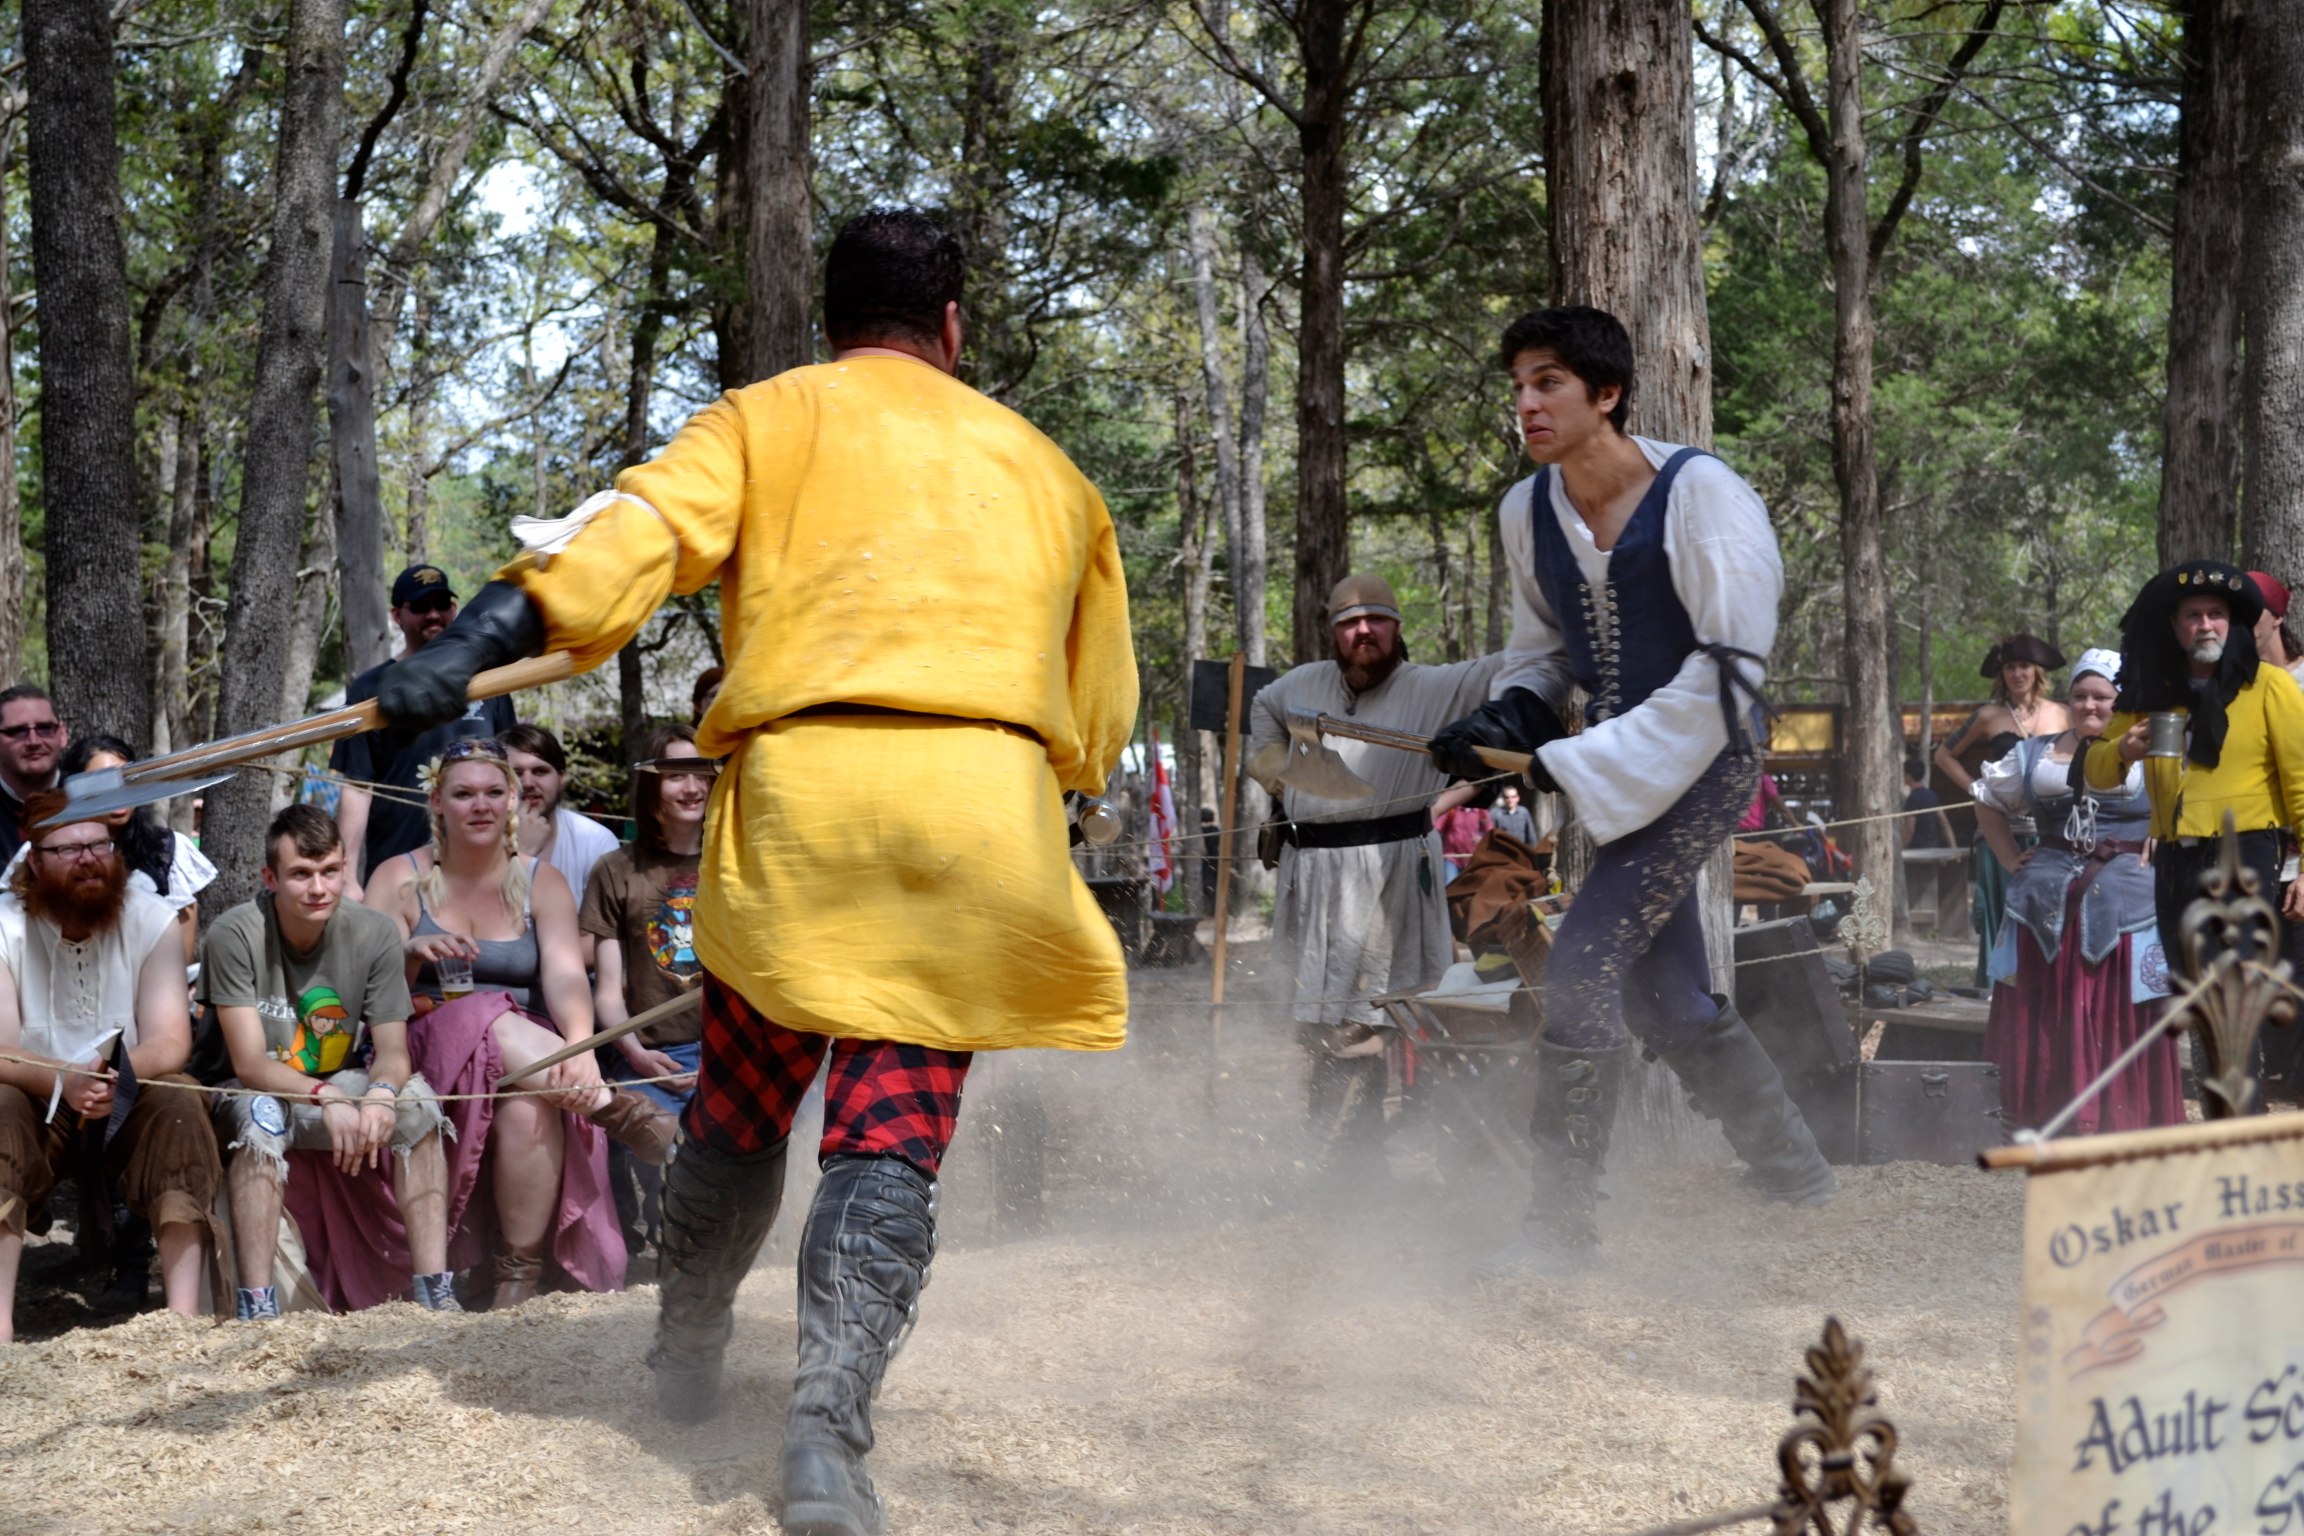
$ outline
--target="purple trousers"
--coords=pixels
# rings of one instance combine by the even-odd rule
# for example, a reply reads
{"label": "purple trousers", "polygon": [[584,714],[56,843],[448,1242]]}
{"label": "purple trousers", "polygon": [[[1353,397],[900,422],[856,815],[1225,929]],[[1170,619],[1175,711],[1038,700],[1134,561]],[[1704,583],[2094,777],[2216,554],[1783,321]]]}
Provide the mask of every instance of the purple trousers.
{"label": "purple trousers", "polygon": [[1697,874],[1721,842],[1733,834],[1752,799],[1759,774],[1759,757],[1751,752],[1723,751],[1673,806],[1651,824],[1602,847],[1555,936],[1545,981],[1545,1039],[1564,1048],[1589,1051],[1618,1048],[1632,1035],[1661,1052],[1693,1041],[1718,1016],[1696,896]]}

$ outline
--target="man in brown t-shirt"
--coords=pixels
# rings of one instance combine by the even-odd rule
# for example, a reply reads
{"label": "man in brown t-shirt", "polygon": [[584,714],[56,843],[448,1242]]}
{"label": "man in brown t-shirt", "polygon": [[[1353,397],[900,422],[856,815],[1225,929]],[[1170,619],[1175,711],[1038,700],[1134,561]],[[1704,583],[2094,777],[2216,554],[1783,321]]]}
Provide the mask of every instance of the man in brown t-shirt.
{"label": "man in brown t-shirt", "polygon": [[[604,1029],[702,985],[703,968],[694,948],[693,921],[705,810],[717,764],[698,755],[689,726],[668,726],[653,733],[633,771],[632,807],[638,841],[603,857],[592,869],[579,918],[581,930],[597,938],[595,1002],[599,1026]],[[648,1096],[676,1113],[684,1109],[699,1058],[700,1014],[690,1010],[616,1042],[616,1056],[603,1067],[610,1080],[640,1083]]]}

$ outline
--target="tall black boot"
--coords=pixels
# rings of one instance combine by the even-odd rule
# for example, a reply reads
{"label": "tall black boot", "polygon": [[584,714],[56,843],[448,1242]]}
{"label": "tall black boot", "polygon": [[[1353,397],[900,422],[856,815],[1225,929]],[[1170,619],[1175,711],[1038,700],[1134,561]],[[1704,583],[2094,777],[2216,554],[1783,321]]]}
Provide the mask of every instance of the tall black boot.
{"label": "tall black boot", "polygon": [[1832,1195],[1837,1183],[1798,1107],[1791,1101],[1778,1068],[1732,1004],[1717,998],[1721,1005],[1718,1019],[1691,1043],[1659,1055],[1687,1090],[1694,1108],[1719,1122],[1730,1145],[1747,1164],[1746,1182],[1770,1199],[1793,1205],[1820,1205]]}
{"label": "tall black boot", "polygon": [[917,1316],[917,1299],[935,1248],[936,1184],[912,1166],[891,1157],[841,1157],[826,1166],[803,1234],[799,1259],[798,1362],[782,1459],[783,1529],[787,1536],[874,1536],[884,1528],[884,1509],[862,1462],[874,1445],[869,1408],[886,1369]]}
{"label": "tall black boot", "polygon": [[786,1147],[782,1141],[756,1154],[726,1154],[683,1140],[664,1175],[659,1320],[648,1359],[655,1372],[660,1406],[669,1418],[682,1423],[700,1422],[718,1411],[724,1351],[733,1330],[732,1303],[777,1215],[784,1182]]}
{"label": "tall black boot", "polygon": [[1600,1244],[1596,1213],[1605,1158],[1617,1110],[1628,1047],[1580,1051],[1539,1039],[1536,1049],[1536,1104],[1531,1129],[1537,1152],[1534,1192],[1518,1240],[1485,1261],[1478,1271],[1488,1279],[1563,1274],[1587,1266]]}

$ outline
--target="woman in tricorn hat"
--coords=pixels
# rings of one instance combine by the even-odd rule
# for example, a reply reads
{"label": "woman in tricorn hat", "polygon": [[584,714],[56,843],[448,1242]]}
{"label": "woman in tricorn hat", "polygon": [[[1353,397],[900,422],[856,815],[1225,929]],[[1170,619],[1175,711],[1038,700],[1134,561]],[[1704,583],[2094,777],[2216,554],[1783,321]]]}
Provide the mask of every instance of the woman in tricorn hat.
{"label": "woman in tricorn hat", "polygon": [[[2048,672],[2064,667],[2065,657],[2052,643],[2020,632],[2000,640],[1988,651],[1980,670],[1993,683],[1991,699],[1972,714],[1957,733],[1938,747],[1933,761],[1962,797],[1972,795],[1976,772],[1983,762],[2000,762],[2018,743],[2036,736],[2061,734],[2070,724],[2067,709],[2048,695]],[[1979,832],[1972,849],[1973,898],[1970,918],[1979,938],[1975,985],[1988,985],[1988,960],[2006,904],[2007,875]]]}

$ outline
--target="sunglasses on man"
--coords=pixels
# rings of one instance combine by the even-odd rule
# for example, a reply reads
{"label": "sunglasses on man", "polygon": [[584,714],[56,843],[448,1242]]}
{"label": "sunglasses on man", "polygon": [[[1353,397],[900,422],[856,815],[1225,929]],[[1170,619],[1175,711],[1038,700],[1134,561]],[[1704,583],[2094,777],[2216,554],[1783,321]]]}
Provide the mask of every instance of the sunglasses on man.
{"label": "sunglasses on man", "polygon": [[0,737],[13,741],[20,741],[31,735],[36,735],[43,739],[53,738],[59,734],[62,728],[60,722],[52,719],[46,721],[23,723],[0,728]]}
{"label": "sunglasses on man", "polygon": [[421,599],[404,605],[410,612],[423,615],[446,612],[456,607],[456,601],[453,597],[441,596]]}

